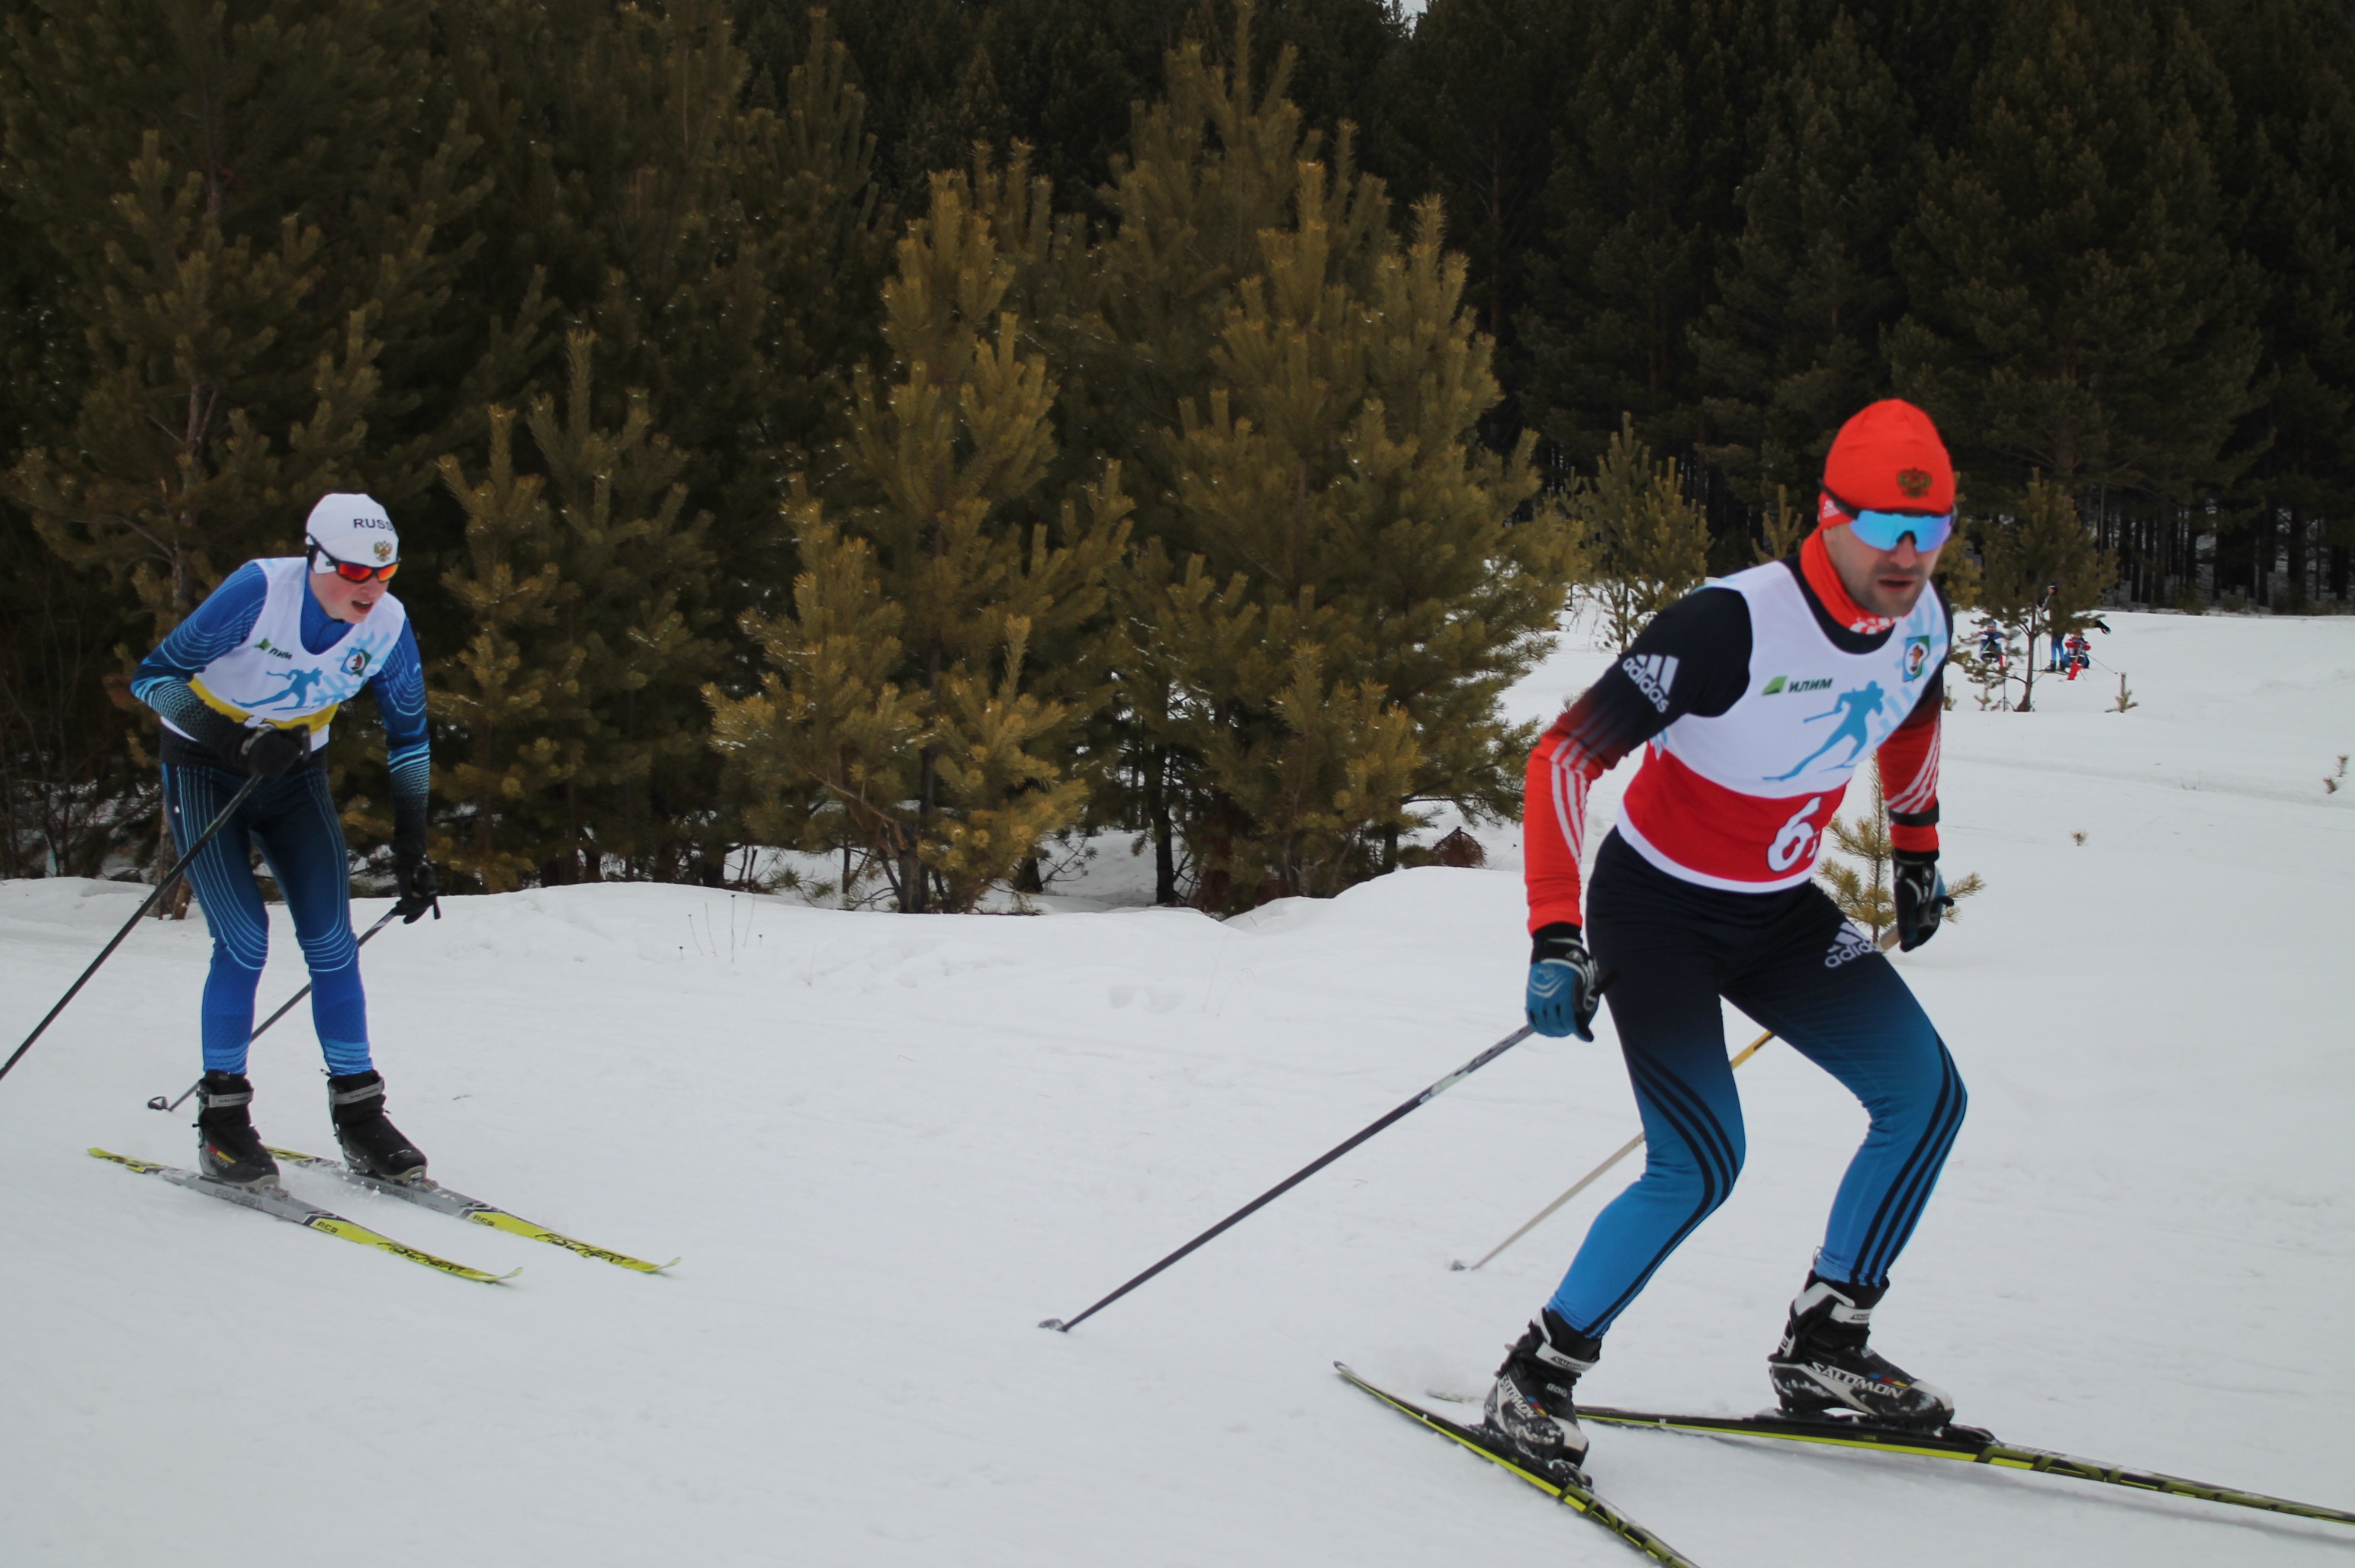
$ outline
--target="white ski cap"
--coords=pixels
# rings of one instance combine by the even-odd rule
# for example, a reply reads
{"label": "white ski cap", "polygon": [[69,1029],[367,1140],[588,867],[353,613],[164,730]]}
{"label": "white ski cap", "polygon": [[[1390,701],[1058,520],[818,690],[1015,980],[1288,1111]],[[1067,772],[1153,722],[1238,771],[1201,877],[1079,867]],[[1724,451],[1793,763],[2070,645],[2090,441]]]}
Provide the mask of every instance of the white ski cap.
{"label": "white ski cap", "polygon": [[[367,566],[383,566],[400,560],[400,539],[384,506],[363,493],[331,493],[322,496],[311,511],[306,525],[306,547],[335,560]],[[311,562],[314,573],[333,572],[333,564],[323,564],[314,557]]]}

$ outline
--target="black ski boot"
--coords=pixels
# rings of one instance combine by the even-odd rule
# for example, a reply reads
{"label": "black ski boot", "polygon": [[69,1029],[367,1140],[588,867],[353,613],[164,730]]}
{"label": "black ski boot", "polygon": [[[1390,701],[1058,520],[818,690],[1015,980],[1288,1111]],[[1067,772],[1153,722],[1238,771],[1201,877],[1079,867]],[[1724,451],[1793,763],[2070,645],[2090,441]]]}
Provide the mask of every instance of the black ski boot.
{"label": "black ski boot", "polygon": [[1485,1429],[1534,1473],[1559,1481],[1584,1482],[1583,1463],[1589,1442],[1577,1422],[1573,1393],[1578,1378],[1599,1360],[1601,1341],[1580,1334],[1549,1307],[1512,1347],[1486,1401]]}
{"label": "black ski boot", "polygon": [[253,1088],[245,1075],[207,1071],[198,1085],[199,1171],[205,1177],[225,1184],[259,1189],[276,1189],[279,1185],[279,1168],[251,1125],[249,1108]]}
{"label": "black ski boot", "polygon": [[1954,1403],[1945,1392],[1917,1380],[1867,1348],[1871,1312],[1887,1289],[1824,1280],[1811,1271],[1806,1287],[1793,1304],[1784,1339],[1769,1359],[1770,1375],[1785,1413],[1804,1419],[1842,1418],[1905,1428],[1935,1430],[1952,1421]]}
{"label": "black ski boot", "polygon": [[329,1077],[331,1113],[336,1137],[348,1167],[362,1174],[405,1182],[423,1179],[428,1161],[384,1115],[384,1092],[382,1077],[372,1070],[366,1072]]}

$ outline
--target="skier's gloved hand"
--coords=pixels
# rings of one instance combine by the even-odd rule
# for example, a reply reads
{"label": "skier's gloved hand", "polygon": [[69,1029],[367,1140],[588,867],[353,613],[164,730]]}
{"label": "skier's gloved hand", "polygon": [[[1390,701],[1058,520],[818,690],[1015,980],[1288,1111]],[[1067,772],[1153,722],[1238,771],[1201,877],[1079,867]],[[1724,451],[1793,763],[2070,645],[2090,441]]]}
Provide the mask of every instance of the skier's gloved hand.
{"label": "skier's gloved hand", "polygon": [[1534,934],[1531,966],[1527,993],[1527,1014],[1529,1025],[1542,1035],[1554,1038],[1572,1036],[1592,1041],[1591,1024],[1599,1002],[1596,965],[1582,943],[1581,928],[1565,922],[1544,925]]}
{"label": "skier's gloved hand", "polygon": [[395,884],[399,897],[394,912],[407,923],[413,923],[430,911],[437,921],[441,917],[438,903],[438,881],[433,868],[426,857],[421,832],[412,838],[397,831],[394,843]]}
{"label": "skier's gloved hand", "polygon": [[1910,952],[1927,942],[1937,931],[1945,911],[1954,904],[1937,868],[1936,853],[1899,850],[1893,856],[1895,920],[1901,951]]}
{"label": "skier's gloved hand", "polygon": [[235,759],[250,775],[280,777],[307,759],[311,750],[309,731],[269,727],[249,731],[236,747]]}

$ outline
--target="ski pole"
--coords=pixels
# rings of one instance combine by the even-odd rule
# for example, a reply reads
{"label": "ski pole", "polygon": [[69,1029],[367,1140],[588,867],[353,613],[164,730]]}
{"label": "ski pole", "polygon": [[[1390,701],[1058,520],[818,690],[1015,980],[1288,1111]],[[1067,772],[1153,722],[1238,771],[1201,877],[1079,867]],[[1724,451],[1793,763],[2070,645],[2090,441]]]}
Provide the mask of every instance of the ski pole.
{"label": "ski pole", "polygon": [[[1525,1025],[1390,1112],[1167,1255],[1072,1317],[1044,1319],[1039,1326],[1064,1333],[1143,1284],[1331,1163],[1504,1054],[1530,1035],[1533,1029]],[[1596,987],[1597,997],[1610,986],[1612,976],[1605,975]]]}
{"label": "ski pole", "polygon": [[[1636,1136],[1580,1179],[1577,1182],[1475,1263],[1467,1265],[1457,1260],[1451,1264],[1452,1270],[1466,1272],[1477,1270],[1542,1222],[1646,1142],[1645,1134],[1639,1131]],[[1774,1037],[1771,1031],[1765,1031],[1730,1061],[1730,1069],[1738,1069]],[[1876,943],[1880,950],[1885,953],[1898,939],[1893,924]]]}
{"label": "ski pole", "polygon": [[[1641,1131],[1478,1260],[1467,1265],[1458,1261],[1450,1265],[1455,1271],[1476,1271],[1523,1237],[1646,1143],[1646,1136]],[[1731,1060],[1730,1068],[1738,1069],[1774,1037],[1767,1030]]]}
{"label": "ski pole", "polygon": [[[310,994],[313,986],[307,980],[305,985],[250,1032],[250,1040],[258,1039]],[[202,1075],[177,1097],[167,1102],[163,1095],[152,1097],[146,1104],[151,1110],[174,1112],[201,1086]],[[398,912],[397,903],[358,937],[356,946],[363,946],[389,923]]]}
{"label": "ski pole", "polygon": [[251,774],[247,779],[218,815],[176,863],[135,912],[0,1068],[0,1077],[4,1079],[105,961],[182,877],[196,856],[232,817],[259,784],[262,775]]}

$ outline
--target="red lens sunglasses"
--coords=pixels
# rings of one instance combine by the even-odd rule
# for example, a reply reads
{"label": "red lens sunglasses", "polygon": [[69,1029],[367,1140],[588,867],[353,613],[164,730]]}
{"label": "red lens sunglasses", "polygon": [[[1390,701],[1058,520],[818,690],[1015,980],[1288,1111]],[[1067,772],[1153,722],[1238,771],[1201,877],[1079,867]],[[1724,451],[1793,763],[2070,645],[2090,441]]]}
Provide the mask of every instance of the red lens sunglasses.
{"label": "red lens sunglasses", "polygon": [[336,574],[345,581],[353,583],[363,583],[372,581],[389,581],[399,570],[399,561],[374,567],[344,561],[328,555],[322,549],[318,553],[333,569]]}

